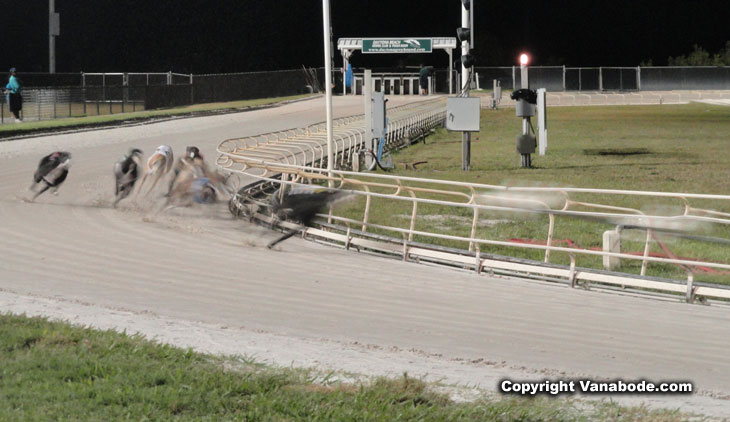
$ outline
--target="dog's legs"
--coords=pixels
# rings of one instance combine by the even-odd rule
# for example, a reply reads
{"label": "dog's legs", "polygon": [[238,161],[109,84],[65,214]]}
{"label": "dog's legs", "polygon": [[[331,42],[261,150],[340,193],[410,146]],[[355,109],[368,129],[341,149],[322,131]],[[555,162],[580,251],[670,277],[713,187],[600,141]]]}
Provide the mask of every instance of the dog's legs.
{"label": "dog's legs", "polygon": [[151,174],[154,179],[152,184],[148,191],[144,194],[145,198],[154,188],[158,182],[162,178],[164,171],[165,163],[165,159],[160,159],[155,161],[152,165],[148,174]]}
{"label": "dog's legs", "polygon": [[35,194],[31,200],[31,202],[33,201],[39,196],[50,188],[52,186],[46,183],[44,188],[43,188]]}
{"label": "dog's legs", "polygon": [[145,197],[151,193],[154,188],[160,179],[161,179],[162,175],[159,171],[161,171],[161,169],[160,169],[154,174],[153,178],[154,177],[152,184],[148,191],[144,194]]}
{"label": "dog's legs", "polygon": [[281,242],[290,238],[296,234],[297,234],[297,230],[293,230],[288,233],[273,241],[267,245],[267,249],[271,249],[276,245]]}
{"label": "dog's legs", "polygon": [[143,189],[144,184],[145,186],[145,181],[146,181],[149,174],[149,172],[145,172],[135,192],[135,199],[138,197]]}

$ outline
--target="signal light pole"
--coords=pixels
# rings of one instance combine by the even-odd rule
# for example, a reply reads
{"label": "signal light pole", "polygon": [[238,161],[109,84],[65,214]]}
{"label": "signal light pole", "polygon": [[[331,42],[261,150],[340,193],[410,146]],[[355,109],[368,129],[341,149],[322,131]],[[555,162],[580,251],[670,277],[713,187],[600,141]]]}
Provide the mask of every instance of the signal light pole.
{"label": "signal light pole", "polygon": [[[473,0],[461,0],[462,4],[462,28],[466,28],[465,35],[469,35],[465,39],[461,40],[462,51],[461,52],[461,62],[462,70],[461,74],[462,86],[459,94],[468,97],[470,80],[469,69],[465,60],[469,54],[471,48],[473,48],[473,30],[472,26],[473,18]],[[462,133],[462,171],[470,171],[470,161],[471,133],[466,131]]]}

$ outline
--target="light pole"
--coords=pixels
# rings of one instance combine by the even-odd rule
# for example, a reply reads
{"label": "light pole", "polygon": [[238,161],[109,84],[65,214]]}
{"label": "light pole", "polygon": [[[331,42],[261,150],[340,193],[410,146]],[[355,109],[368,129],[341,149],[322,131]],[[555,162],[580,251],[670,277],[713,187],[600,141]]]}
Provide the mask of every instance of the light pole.
{"label": "light pole", "polygon": [[332,149],[333,145],[332,128],[332,111],[331,56],[330,9],[329,0],[323,0],[323,19],[324,41],[325,71],[326,99],[326,119],[327,141],[327,166],[328,176],[330,179],[329,184],[331,187],[333,183],[331,179],[333,175],[333,153]]}
{"label": "light pole", "polygon": [[[528,73],[528,69],[529,55],[522,53],[519,58],[521,75],[521,89],[529,89]],[[523,135],[527,135],[529,132],[529,118],[524,116],[522,128]]]}
{"label": "light pole", "polygon": [[49,73],[55,73],[56,69],[55,42],[55,37],[60,34],[60,18],[58,13],[55,13],[55,0],[49,0]]}

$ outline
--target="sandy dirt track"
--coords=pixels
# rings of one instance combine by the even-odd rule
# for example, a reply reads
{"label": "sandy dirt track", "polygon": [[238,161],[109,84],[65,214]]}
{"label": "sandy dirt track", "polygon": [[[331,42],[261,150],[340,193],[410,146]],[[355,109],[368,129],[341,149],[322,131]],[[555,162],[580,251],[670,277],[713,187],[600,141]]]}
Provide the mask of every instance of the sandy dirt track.
{"label": "sandy dirt track", "polygon": [[[218,353],[248,354],[279,364],[315,365],[356,372],[398,374],[402,371],[492,389],[502,376],[534,379],[581,376],[608,378],[693,381],[700,393],[690,396],[624,396],[619,399],[634,403],[639,401],[717,416],[730,415],[730,309],[701,306],[579,290],[533,282],[498,279],[364,255],[294,239],[281,244],[278,251],[268,251],[264,245],[277,234],[231,218],[224,205],[155,214],[156,205],[121,203],[119,209],[110,209],[113,189],[112,165],[122,153],[134,145],[149,153],[160,143],[170,144],[178,154],[188,145],[198,145],[208,160],[215,159],[214,148],[223,139],[306,125],[325,118],[322,98],[254,112],[185,119],[132,127],[0,142],[0,311],[26,311],[99,326],[137,330],[180,345]],[[33,204],[21,202],[40,157],[58,149],[71,151],[75,160],[68,179],[57,196],[43,195]],[[359,113],[359,98],[335,98],[335,115]]]}

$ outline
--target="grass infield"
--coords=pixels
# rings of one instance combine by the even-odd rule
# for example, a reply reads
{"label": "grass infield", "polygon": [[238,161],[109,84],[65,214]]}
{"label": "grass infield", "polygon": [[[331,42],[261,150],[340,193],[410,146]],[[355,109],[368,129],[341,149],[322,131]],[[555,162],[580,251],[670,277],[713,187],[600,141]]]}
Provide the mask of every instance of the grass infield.
{"label": "grass infield", "polygon": [[[685,105],[560,107],[549,108],[548,115],[549,142],[546,156],[533,155],[533,169],[520,168],[520,156],[515,149],[515,138],[521,131],[521,119],[516,117],[514,109],[482,110],[481,132],[472,135],[471,172],[461,171],[461,133],[440,129],[423,142],[392,154],[397,167],[393,173],[408,176],[510,186],[550,186],[721,194],[730,195],[730,107],[692,103]],[[478,227],[477,235],[494,240],[520,239],[526,241],[545,242],[548,230],[548,216],[523,219],[483,212],[479,217],[488,221]],[[438,205],[420,204],[415,229],[469,237],[472,213],[465,208],[457,213]],[[560,246],[573,244],[581,248],[602,248],[602,231],[615,229],[609,224],[557,217],[554,237]],[[718,262],[730,263],[730,246],[685,239],[667,238],[662,240],[676,256],[684,258],[703,258]],[[411,205],[406,201],[386,201],[375,198],[372,203],[369,219],[371,223],[409,228]],[[676,200],[618,196],[614,205],[670,215],[682,212],[684,204]],[[626,229],[622,242],[622,252],[642,253],[646,232]],[[542,260],[545,253],[515,248],[487,246],[481,252]],[[687,274],[678,267],[649,263],[647,275],[685,279]],[[716,226],[698,228],[700,235],[730,239],[730,228]],[[693,206],[730,212],[730,201],[692,201]],[[730,274],[695,273],[696,280],[730,284]],[[577,255],[577,266],[602,268],[602,258]],[[466,249],[468,243],[417,237],[413,240]],[[343,209],[348,217],[361,219],[364,199]],[[640,261],[622,260],[623,271],[639,274]],[[604,199],[588,193],[570,196],[575,200],[600,203]],[[552,253],[551,262],[569,265],[568,254]],[[406,164],[426,161],[415,169],[404,169]],[[650,252],[664,253],[655,243]]]}
{"label": "grass infield", "polygon": [[434,391],[433,387],[406,375],[392,379],[381,378],[355,383],[334,382],[332,374],[321,375],[310,370],[268,367],[244,358],[212,356],[149,341],[138,335],[95,330],[47,320],[0,313],[0,421],[45,421],[49,420],[104,421],[209,421],[217,420],[258,421],[505,421],[655,421],[670,422],[687,420],[679,411],[650,411],[643,407],[623,408],[614,403],[581,402],[540,398],[531,399],[486,397],[473,402],[457,403]]}

